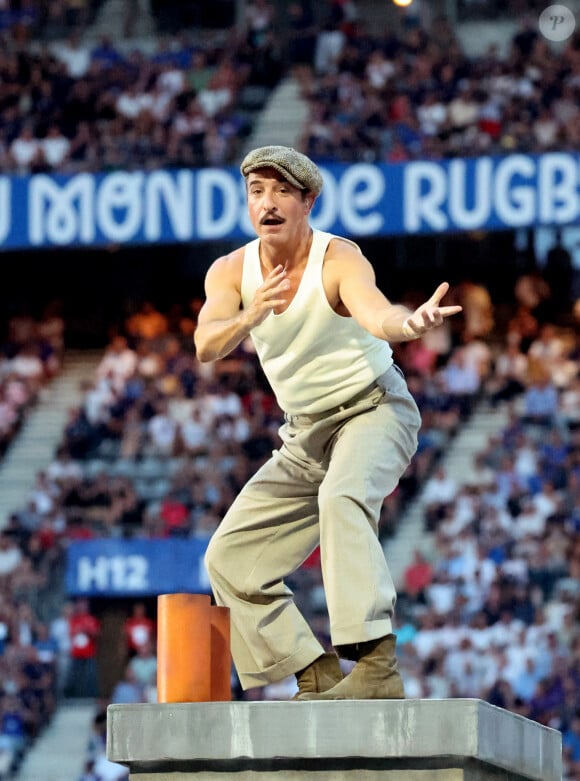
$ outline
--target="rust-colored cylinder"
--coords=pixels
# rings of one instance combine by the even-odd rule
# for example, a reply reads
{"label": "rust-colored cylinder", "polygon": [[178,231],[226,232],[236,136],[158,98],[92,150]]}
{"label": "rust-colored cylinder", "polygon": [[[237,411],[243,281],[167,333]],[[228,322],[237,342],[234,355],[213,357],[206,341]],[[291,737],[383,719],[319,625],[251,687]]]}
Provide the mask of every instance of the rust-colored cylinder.
{"label": "rust-colored cylinder", "polygon": [[182,702],[204,702],[211,701],[211,622],[210,616],[211,602],[209,595],[179,593],[158,596],[157,685],[157,698],[159,703]]}
{"label": "rust-colored cylinder", "polygon": [[211,701],[230,701],[232,696],[231,689],[231,663],[230,640],[230,612],[229,608],[218,606],[212,606],[210,611],[211,633]]}

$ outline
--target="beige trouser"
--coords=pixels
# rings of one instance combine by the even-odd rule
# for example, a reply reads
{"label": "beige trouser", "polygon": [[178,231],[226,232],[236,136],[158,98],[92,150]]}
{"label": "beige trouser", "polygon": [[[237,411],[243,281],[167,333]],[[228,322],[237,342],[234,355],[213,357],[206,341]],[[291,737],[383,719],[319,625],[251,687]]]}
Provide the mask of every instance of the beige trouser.
{"label": "beige trouser", "polygon": [[384,497],[393,491],[416,450],[420,415],[399,368],[392,366],[372,387],[348,404],[319,415],[288,416],[280,430],[283,446],[248,482],[230,508],[210,542],[205,560],[216,602],[231,608],[232,656],[243,689],[279,680],[307,666],[324,651],[293,601],[293,594],[283,579],[295,571],[320,542],[321,564],[333,645],[344,645],[374,639],[390,633],[396,593],[377,533],[379,515]]}

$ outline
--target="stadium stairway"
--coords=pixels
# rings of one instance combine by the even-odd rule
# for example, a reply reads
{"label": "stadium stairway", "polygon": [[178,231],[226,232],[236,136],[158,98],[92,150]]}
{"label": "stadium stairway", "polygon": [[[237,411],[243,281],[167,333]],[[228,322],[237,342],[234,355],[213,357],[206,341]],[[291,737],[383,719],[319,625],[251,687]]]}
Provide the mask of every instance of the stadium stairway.
{"label": "stadium stairway", "polygon": [[88,747],[91,730],[96,711],[96,706],[93,700],[70,700],[60,705],[52,720],[25,756],[19,768],[11,778],[15,781],[77,781],[81,776],[88,752]]}
{"label": "stadium stairway", "polygon": [[[491,408],[486,400],[479,402],[469,419],[449,443],[438,463],[446,469],[448,475],[460,485],[466,473],[471,467],[474,455],[485,448],[490,437],[498,433],[507,423],[507,407],[502,406],[495,409]],[[410,503],[399,524],[395,536],[384,544],[385,554],[396,586],[400,590],[405,570],[413,556],[414,550],[420,550],[428,559],[432,558],[434,541],[431,535],[425,533],[424,522],[424,505],[421,493]]]}
{"label": "stadium stairway", "polygon": [[0,465],[0,527],[4,525],[10,514],[16,510],[24,507],[38,471],[46,468],[52,460],[66,422],[69,409],[78,405],[81,398],[81,381],[94,379],[96,366],[102,355],[101,351],[90,351],[66,351],[60,373],[42,390],[35,406],[29,412],[16,439],[11,445]]}
{"label": "stadium stairway", "polygon": [[[125,26],[126,10],[126,0],[105,0],[100,7],[96,18],[87,33],[87,38],[97,40],[102,36],[106,35],[114,39],[122,37]],[[152,14],[149,0],[138,0],[138,12],[135,17],[132,34],[132,38],[148,38],[155,34],[155,22]]]}
{"label": "stadium stairway", "polygon": [[280,82],[271,94],[264,108],[257,119],[252,132],[246,141],[244,147],[243,155],[247,154],[251,149],[272,144],[296,147],[308,116],[308,105],[301,95],[298,81],[290,75]]}

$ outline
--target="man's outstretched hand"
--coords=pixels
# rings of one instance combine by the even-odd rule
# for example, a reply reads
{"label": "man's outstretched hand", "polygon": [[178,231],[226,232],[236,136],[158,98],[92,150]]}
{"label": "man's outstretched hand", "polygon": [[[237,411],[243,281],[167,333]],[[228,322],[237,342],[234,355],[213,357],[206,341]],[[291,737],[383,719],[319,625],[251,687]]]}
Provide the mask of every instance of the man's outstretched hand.
{"label": "man's outstretched hand", "polygon": [[441,300],[450,288],[448,282],[443,282],[437,288],[433,295],[423,304],[416,309],[413,314],[407,317],[403,324],[403,332],[406,338],[410,339],[419,338],[429,330],[439,326],[443,323],[445,318],[449,317],[462,311],[461,305],[443,306],[439,306]]}

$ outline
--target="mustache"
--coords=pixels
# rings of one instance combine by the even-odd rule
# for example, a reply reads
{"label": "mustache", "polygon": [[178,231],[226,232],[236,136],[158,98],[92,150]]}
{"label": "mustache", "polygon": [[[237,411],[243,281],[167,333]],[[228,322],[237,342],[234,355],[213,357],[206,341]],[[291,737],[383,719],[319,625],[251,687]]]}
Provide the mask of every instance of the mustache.
{"label": "mustache", "polygon": [[266,221],[274,219],[275,220],[284,221],[281,215],[280,215],[275,211],[269,211],[262,218],[261,217],[260,224],[264,225]]}

